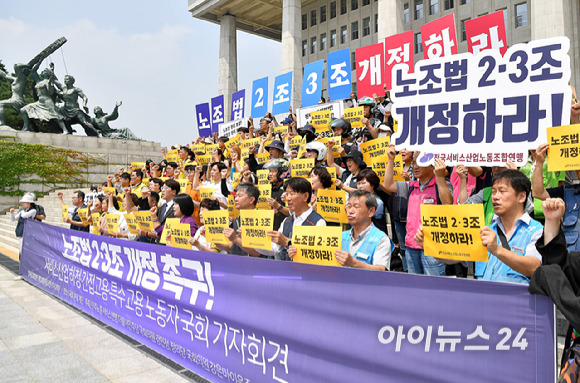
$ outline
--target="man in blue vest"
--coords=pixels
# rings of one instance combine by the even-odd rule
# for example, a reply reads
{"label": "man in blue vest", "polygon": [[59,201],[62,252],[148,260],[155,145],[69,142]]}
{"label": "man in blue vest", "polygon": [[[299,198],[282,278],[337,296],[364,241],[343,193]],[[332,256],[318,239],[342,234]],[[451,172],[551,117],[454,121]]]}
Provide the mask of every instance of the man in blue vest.
{"label": "man in blue vest", "polygon": [[[507,169],[500,172],[494,177],[492,185],[492,201],[495,214],[490,225],[482,228],[480,233],[483,245],[487,247],[488,253],[488,261],[481,279],[485,280],[528,284],[531,276],[536,268],[541,265],[542,258],[536,247],[537,240],[541,237],[543,230],[542,225],[530,217],[525,211],[525,207],[531,188],[531,184],[528,178],[522,173],[514,169]],[[415,236],[415,240],[422,245],[423,239],[422,227],[420,227]],[[457,261],[440,259],[440,261],[450,264],[457,263]]]}
{"label": "man in blue vest", "polygon": [[344,266],[364,269],[379,270],[389,270],[391,253],[393,247],[392,243],[387,235],[373,225],[372,219],[378,206],[376,199],[373,194],[365,190],[358,189],[348,194],[350,195],[346,206],[346,210],[348,221],[352,228],[342,233],[342,250],[335,251],[335,256],[338,262]]}
{"label": "man in blue vest", "polygon": [[272,250],[267,250],[257,249],[257,251],[264,255],[273,256],[277,260],[291,261],[291,258],[288,253],[289,248],[292,244],[293,230],[294,226],[326,226],[326,222],[317,212],[313,211],[309,204],[312,194],[312,187],[310,183],[306,178],[294,177],[287,180],[284,186],[285,188],[286,202],[291,215],[283,220],[278,231],[268,231],[268,235],[272,238]]}

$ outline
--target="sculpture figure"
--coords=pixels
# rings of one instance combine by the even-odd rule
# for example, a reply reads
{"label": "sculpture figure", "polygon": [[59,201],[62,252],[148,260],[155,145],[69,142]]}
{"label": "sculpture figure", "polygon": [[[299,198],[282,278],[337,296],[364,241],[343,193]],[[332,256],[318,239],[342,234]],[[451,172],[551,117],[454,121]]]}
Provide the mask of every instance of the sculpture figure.
{"label": "sculpture figure", "polygon": [[[97,132],[91,123],[88,114],[88,106],[87,108],[88,99],[82,90],[82,89],[74,87],[75,79],[72,75],[66,75],[64,78],[64,84],[63,84],[55,79],[54,83],[61,91],[60,95],[64,101],[64,105],[58,109],[63,118],[68,132],[72,134],[72,129],[71,125],[77,123],[81,125],[88,136],[99,137]],[[87,113],[82,110],[79,105],[78,100],[79,96],[83,101],[83,107]]]}
{"label": "sculpture figure", "polygon": [[127,128],[115,129],[110,128],[108,122],[112,121],[117,119],[119,115],[118,113],[118,109],[122,104],[122,102],[117,102],[111,114],[105,114],[102,109],[102,108],[98,106],[94,108],[95,117],[93,117],[91,121],[96,130],[105,138],[123,139],[136,140],[140,140],[131,130]]}
{"label": "sculpture figure", "polygon": [[24,93],[27,81],[27,77],[31,69],[26,64],[15,64],[14,67],[15,77],[10,75],[6,72],[0,70],[0,76],[10,82],[12,93],[10,98],[5,100],[0,100],[0,126],[5,125],[5,114],[7,108],[13,109],[19,112],[22,107],[26,104],[24,100]]}

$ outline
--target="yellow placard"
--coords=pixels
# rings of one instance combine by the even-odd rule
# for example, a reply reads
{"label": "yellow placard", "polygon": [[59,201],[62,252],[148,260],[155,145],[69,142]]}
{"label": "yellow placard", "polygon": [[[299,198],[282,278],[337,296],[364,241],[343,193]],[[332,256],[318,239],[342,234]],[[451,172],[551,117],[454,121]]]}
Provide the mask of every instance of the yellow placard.
{"label": "yellow placard", "polygon": [[306,139],[306,135],[302,137],[302,140],[298,151],[297,158],[299,159],[303,158],[306,150],[306,143],[307,145]]}
{"label": "yellow placard", "polygon": [[294,150],[298,151],[300,148],[303,142],[303,140],[301,136],[297,135],[290,140],[289,147],[291,151]]}
{"label": "yellow placard", "polygon": [[146,166],[146,163],[144,162],[131,162],[131,169],[134,170],[140,170]]}
{"label": "yellow placard", "polygon": [[[332,152],[333,158],[340,158],[341,156],[338,150],[340,146],[339,142],[338,144],[335,144],[332,148]],[[323,143],[326,147],[329,140],[334,139],[333,137],[324,137],[320,138],[320,137],[316,140],[322,143]]]}
{"label": "yellow placard", "polygon": [[85,224],[85,225],[90,223],[89,221],[88,208],[79,208],[78,207],[77,212],[83,224]]}
{"label": "yellow placard", "polygon": [[109,193],[113,193],[114,196],[116,193],[116,188],[114,187],[104,187],[103,189],[105,194],[108,195]]}
{"label": "yellow placard", "polygon": [[68,212],[69,206],[67,205],[63,205],[62,208],[62,221],[65,222],[69,217],[69,210]]}
{"label": "yellow placard", "polygon": [[351,126],[353,129],[357,128],[361,128],[365,126],[361,121],[364,116],[364,107],[362,106],[357,106],[359,107],[348,108],[344,110],[344,119],[350,122]]}
{"label": "yellow placard", "polygon": [[405,181],[405,180],[401,175],[401,174],[404,170],[404,162],[402,158],[402,155],[398,154],[400,155],[396,155],[393,164],[393,180],[396,181]]}
{"label": "yellow placard", "polygon": [[[388,155],[383,155],[372,158],[372,168],[380,179],[381,185],[384,181],[385,173],[389,160]],[[405,181],[401,176],[401,172],[403,171],[403,161],[401,155],[396,155],[394,161],[393,166],[393,177],[394,181]]]}
{"label": "yellow placard", "polygon": [[131,213],[126,213],[124,216],[128,226],[130,233],[134,235],[138,235],[140,227],[139,226],[134,215]]}
{"label": "yellow placard", "polygon": [[280,125],[278,126],[273,127],[273,135],[279,134],[280,135],[285,134],[283,133],[288,133],[288,126]]}
{"label": "yellow placard", "polygon": [[153,224],[151,215],[150,211],[136,211],[132,213],[135,217],[137,223],[141,229],[142,230],[148,232],[152,232],[153,230]]}
{"label": "yellow placard", "polygon": [[269,178],[268,180],[269,174],[269,169],[258,169],[257,171],[258,185],[268,185],[269,183]]}
{"label": "yellow placard", "polygon": [[259,165],[260,164],[264,164],[270,160],[270,153],[268,152],[262,152],[264,153],[255,154],[255,158]]}
{"label": "yellow placard", "polygon": [[319,189],[317,195],[317,211],[325,220],[329,222],[348,223],[345,207],[346,203],[346,195],[344,190],[329,190]]}
{"label": "yellow placard", "polygon": [[394,119],[393,120],[393,131],[395,134],[398,130],[398,121]]}
{"label": "yellow placard", "polygon": [[205,155],[196,155],[196,159],[200,165],[201,166],[206,165],[212,162],[212,156],[211,154],[207,154]]}
{"label": "yellow placard", "polygon": [[259,209],[271,209],[271,206],[267,203],[268,198],[271,198],[272,186],[272,184],[269,184],[265,185],[258,185],[258,190],[259,188],[260,194],[256,207]]}
{"label": "yellow placard", "polygon": [[192,249],[192,245],[188,242],[191,235],[191,228],[190,224],[186,223],[175,223],[171,225],[171,245],[174,247],[188,249]]}
{"label": "yellow placard", "polygon": [[92,224],[91,229],[91,233],[96,235],[100,235],[99,228],[100,218],[100,214],[98,213],[92,213],[91,216],[91,220]]}
{"label": "yellow placard", "polygon": [[230,194],[229,196],[228,194],[228,213],[229,217],[237,217],[240,215],[239,211],[235,206],[234,195]]}
{"label": "yellow placard", "polygon": [[273,231],[274,211],[272,210],[242,210],[240,213],[240,219],[242,234],[242,246],[248,248],[255,248],[271,250],[271,238],[267,234],[268,231]]}
{"label": "yellow placard", "polygon": [[203,143],[197,143],[199,144],[194,144],[190,146],[190,148],[196,155],[204,155],[206,152],[206,145]]}
{"label": "yellow placard", "polygon": [[328,110],[314,111],[310,114],[312,127],[314,127],[317,133],[320,133],[329,130],[331,115],[331,111],[329,108]]}
{"label": "yellow placard", "polygon": [[390,144],[390,137],[386,137],[378,138],[365,142],[360,145],[360,149],[366,164],[372,164],[372,159],[381,156],[386,155]]}
{"label": "yellow placard", "polygon": [[206,199],[207,198],[211,199],[214,195],[215,193],[215,188],[213,187],[202,187],[204,188],[200,188],[200,200]]}
{"label": "yellow placard", "polygon": [[113,234],[118,232],[119,226],[119,215],[117,214],[106,214],[105,216],[107,227],[107,231],[109,234]]}
{"label": "yellow placard", "polygon": [[180,178],[175,180],[180,184],[180,193],[184,193],[186,189],[189,182],[187,178]]}
{"label": "yellow placard", "polygon": [[206,144],[205,151],[206,154],[208,155],[212,155],[214,151],[214,150],[219,148],[219,144]]}
{"label": "yellow placard", "polygon": [[234,172],[232,176],[232,187],[235,191],[235,188],[239,185],[241,177],[240,178],[241,172]]}
{"label": "yellow placard", "polygon": [[308,178],[310,171],[314,167],[315,163],[313,158],[306,159],[295,159],[290,162],[291,168],[291,173],[292,177],[297,177]]}
{"label": "yellow placard", "polygon": [[260,138],[251,138],[253,139],[249,139],[245,140],[239,145],[241,149],[248,148],[251,146],[256,146],[254,147],[258,148],[260,144]]}
{"label": "yellow placard", "polygon": [[175,162],[179,164],[180,160],[180,159],[177,148],[172,150],[169,150],[166,155],[166,161],[169,162]]}
{"label": "yellow placard", "polygon": [[421,220],[423,227],[424,240],[423,244],[425,255],[445,259],[486,262],[488,261],[488,253],[486,247],[482,244],[480,232],[481,228],[485,225],[483,204],[461,205],[431,205],[421,204]]}
{"label": "yellow placard", "polygon": [[205,229],[205,237],[208,243],[228,244],[229,242],[228,238],[223,234],[224,229],[229,226],[228,212],[225,210],[217,210],[213,211],[206,211],[202,212]]}
{"label": "yellow placard", "polygon": [[549,147],[547,159],[548,161],[548,171],[552,172],[559,171],[564,171],[580,169],[580,124],[547,128],[547,136]]}
{"label": "yellow placard", "polygon": [[293,231],[292,245],[296,247],[298,251],[293,258],[293,261],[313,264],[335,266],[341,266],[334,256],[335,251],[341,249],[342,228],[338,226],[294,226]]}
{"label": "yellow placard", "polygon": [[239,134],[237,134],[237,135],[231,138],[224,144],[227,150],[231,151],[231,148],[235,146],[240,146],[241,142],[241,138]]}
{"label": "yellow placard", "polygon": [[327,170],[330,174],[333,180],[337,178],[336,168],[334,167],[328,167],[326,168]]}
{"label": "yellow placard", "polygon": [[166,244],[167,236],[167,234],[171,233],[171,229],[173,225],[181,223],[180,222],[180,218],[167,218],[165,221],[163,229],[160,240],[159,242],[162,244]]}

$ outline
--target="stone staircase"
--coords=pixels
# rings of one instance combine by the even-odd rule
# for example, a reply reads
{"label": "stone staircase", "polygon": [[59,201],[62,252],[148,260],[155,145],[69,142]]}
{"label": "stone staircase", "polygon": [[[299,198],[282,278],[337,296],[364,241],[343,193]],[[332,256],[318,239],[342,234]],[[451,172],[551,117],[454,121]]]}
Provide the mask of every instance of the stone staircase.
{"label": "stone staircase", "polygon": [[[7,254],[17,258],[19,253],[19,240],[15,234],[16,222],[11,222],[9,211],[5,215],[0,215],[0,248],[11,254]],[[36,202],[44,207],[46,215],[46,219],[42,222],[52,225],[64,227],[69,227],[69,224],[62,223],[62,212],[60,203],[57,196],[58,191],[53,191],[47,195],[38,199]],[[72,195],[77,189],[66,189],[59,191],[63,192],[63,199],[69,206],[72,206]],[[83,192],[88,193],[89,189],[81,189]]]}

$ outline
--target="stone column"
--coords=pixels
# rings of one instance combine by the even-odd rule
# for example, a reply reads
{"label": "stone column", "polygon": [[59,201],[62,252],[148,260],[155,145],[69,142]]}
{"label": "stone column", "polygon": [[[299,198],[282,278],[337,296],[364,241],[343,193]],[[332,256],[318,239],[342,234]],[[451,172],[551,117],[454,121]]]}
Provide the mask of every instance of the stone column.
{"label": "stone column", "polygon": [[283,0],[282,21],[281,74],[293,71],[293,83],[291,104],[294,110],[300,107],[300,103],[302,83],[302,62],[301,41],[302,37],[301,26],[301,0]]}
{"label": "stone column", "polygon": [[236,19],[234,15],[226,14],[221,17],[220,28],[219,66],[219,76],[218,95],[224,95],[224,122],[231,121],[230,111],[231,113],[231,106],[232,94],[237,91],[237,50],[236,27]]}
{"label": "stone column", "polygon": [[404,32],[403,19],[403,10],[400,0],[378,0],[378,31],[377,35],[378,39],[377,43],[384,43],[385,38],[398,33]]}

